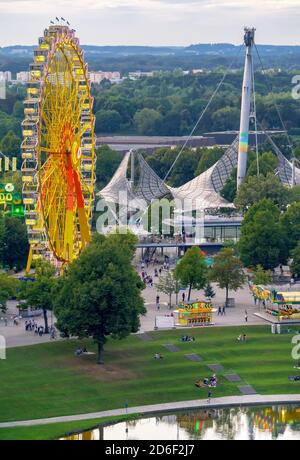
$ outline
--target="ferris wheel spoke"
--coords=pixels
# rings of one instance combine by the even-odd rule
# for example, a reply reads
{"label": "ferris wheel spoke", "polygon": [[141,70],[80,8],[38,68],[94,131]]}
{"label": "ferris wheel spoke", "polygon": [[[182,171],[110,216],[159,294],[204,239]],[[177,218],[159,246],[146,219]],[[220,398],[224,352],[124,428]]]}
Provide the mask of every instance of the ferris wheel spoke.
{"label": "ferris wheel spoke", "polygon": [[90,241],[90,233],[87,216],[86,214],[85,207],[84,199],[80,182],[77,172],[73,169],[73,173],[75,188],[77,203],[77,208],[79,220],[81,237],[83,241],[84,239],[84,244]]}

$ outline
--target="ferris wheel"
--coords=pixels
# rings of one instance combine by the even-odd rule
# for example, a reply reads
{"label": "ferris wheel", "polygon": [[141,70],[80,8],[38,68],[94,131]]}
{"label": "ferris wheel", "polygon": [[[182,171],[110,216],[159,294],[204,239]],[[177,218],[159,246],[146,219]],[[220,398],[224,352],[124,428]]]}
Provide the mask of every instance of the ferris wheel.
{"label": "ferris wheel", "polygon": [[22,124],[23,138],[22,147],[22,160],[23,201],[25,208],[25,219],[28,231],[30,250],[27,269],[29,269],[32,259],[49,256],[63,263],[73,262],[91,239],[91,221],[94,197],[95,167],[95,159],[94,116],[92,112],[93,100],[91,96],[87,65],[74,30],[65,25],[50,25],[44,32],[44,36],[39,39],[39,46],[34,52],[34,61],[30,66],[30,78],[27,88],[27,97],[24,104],[25,119]]}

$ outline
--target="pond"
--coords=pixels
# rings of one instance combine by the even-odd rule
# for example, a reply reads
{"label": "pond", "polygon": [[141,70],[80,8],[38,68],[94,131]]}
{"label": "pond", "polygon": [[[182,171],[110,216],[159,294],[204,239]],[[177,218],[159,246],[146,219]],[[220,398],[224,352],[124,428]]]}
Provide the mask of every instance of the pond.
{"label": "pond", "polygon": [[101,426],[89,431],[65,437],[60,439],[80,440],[198,440],[273,440],[300,440],[300,406],[261,406],[259,407],[249,407],[185,411],[174,413],[163,414],[105,426]]}

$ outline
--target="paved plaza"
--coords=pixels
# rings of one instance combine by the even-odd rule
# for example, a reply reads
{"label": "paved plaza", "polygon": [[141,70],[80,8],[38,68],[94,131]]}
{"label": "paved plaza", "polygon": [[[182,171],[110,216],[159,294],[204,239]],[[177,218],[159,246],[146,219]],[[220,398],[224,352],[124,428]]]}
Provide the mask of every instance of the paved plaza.
{"label": "paved plaza", "polygon": [[[226,314],[222,316],[217,313],[218,306],[223,306],[225,299],[225,290],[220,290],[214,282],[212,285],[216,294],[213,300],[213,305],[216,311],[213,314],[213,326],[208,327],[223,326],[241,326],[265,324],[267,323],[261,318],[254,315],[260,311],[259,305],[255,306],[247,284],[236,292],[230,292],[228,296],[235,299],[235,307],[231,307],[227,308]],[[155,284],[158,280],[154,275],[154,267],[151,263],[149,267],[144,269],[153,279],[153,287],[148,286],[143,290],[143,295],[147,312],[145,316],[141,317],[141,323],[140,332],[154,331],[155,325],[155,319],[157,315],[161,316],[170,315],[176,308],[176,298],[173,294],[172,301],[172,309],[168,304],[169,300],[168,295],[157,292]],[[36,344],[51,341],[50,336],[46,335],[40,337],[32,331],[29,332],[25,331],[25,319],[19,319],[19,325],[13,325],[13,317],[18,314],[17,301],[8,301],[8,324],[6,327],[3,320],[4,315],[0,315],[0,334],[6,338],[6,343],[7,347],[13,347]],[[191,300],[205,300],[204,292],[193,290],[191,296]],[[39,325],[44,325],[43,318],[44,317],[40,316],[35,319]],[[178,300],[181,301],[183,292],[185,292],[185,299],[187,300],[187,291],[181,291],[178,295]],[[160,298],[160,307],[158,311],[156,304],[156,297],[158,294]],[[56,321],[49,312],[49,325]],[[247,310],[248,318],[247,324],[245,321],[245,310]],[[137,263],[137,269],[140,275],[142,270]],[[292,288],[297,291],[300,287],[297,285]],[[288,290],[288,286],[280,286],[280,288]],[[160,268],[157,264],[156,268]]]}

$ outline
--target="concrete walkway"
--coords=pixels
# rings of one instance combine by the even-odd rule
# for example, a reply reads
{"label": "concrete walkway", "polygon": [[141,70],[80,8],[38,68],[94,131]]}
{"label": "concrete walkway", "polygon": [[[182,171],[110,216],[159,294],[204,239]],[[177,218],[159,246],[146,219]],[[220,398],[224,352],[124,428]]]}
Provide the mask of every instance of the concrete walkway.
{"label": "concrete walkway", "polygon": [[179,410],[202,409],[206,408],[229,407],[238,406],[280,404],[300,404],[300,393],[293,395],[258,395],[236,396],[224,397],[212,399],[210,403],[206,400],[197,400],[158,404],[125,408],[105,411],[85,414],[39,419],[23,421],[8,422],[0,423],[0,428],[28,427],[33,426],[88,420],[96,419],[100,419],[105,417],[122,416],[129,414],[139,414],[139,415],[179,411]]}

